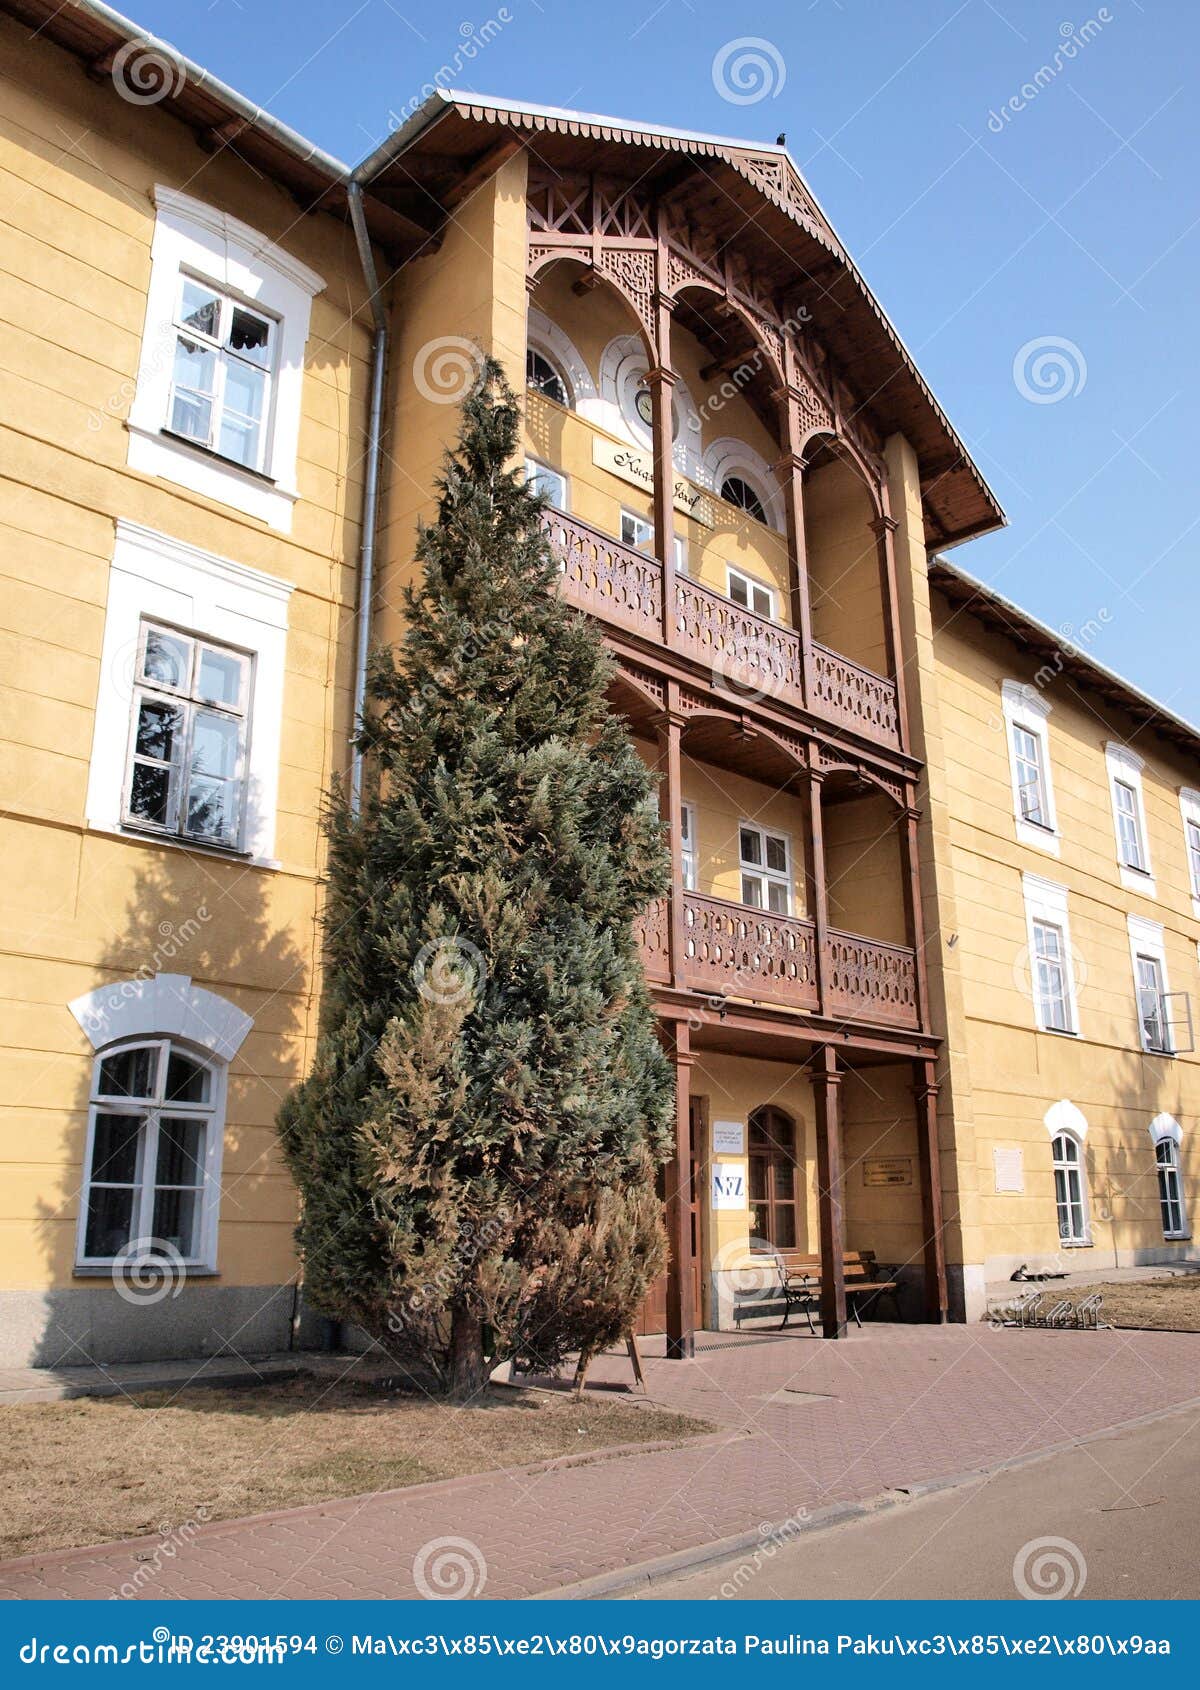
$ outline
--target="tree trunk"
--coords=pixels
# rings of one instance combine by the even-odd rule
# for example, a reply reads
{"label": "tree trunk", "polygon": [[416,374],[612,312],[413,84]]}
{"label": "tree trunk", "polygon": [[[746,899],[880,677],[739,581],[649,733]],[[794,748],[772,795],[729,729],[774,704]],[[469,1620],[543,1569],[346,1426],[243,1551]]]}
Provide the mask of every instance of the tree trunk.
{"label": "tree trunk", "polygon": [[454,1303],[451,1313],[451,1332],[449,1366],[449,1393],[455,1400],[463,1401],[478,1395],[487,1384],[487,1371],[484,1354],[482,1321],[463,1303]]}

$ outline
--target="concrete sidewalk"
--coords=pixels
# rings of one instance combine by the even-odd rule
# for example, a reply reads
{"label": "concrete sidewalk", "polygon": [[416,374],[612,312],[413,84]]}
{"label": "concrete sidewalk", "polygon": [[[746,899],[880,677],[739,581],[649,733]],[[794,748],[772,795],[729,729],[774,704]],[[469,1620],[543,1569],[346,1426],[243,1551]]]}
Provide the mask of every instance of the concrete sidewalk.
{"label": "concrete sidewalk", "polygon": [[[441,1575],[468,1594],[519,1598],[777,1524],[840,1501],[860,1500],[1066,1444],[1200,1397],[1200,1335],[1117,1331],[1091,1333],[994,1330],[988,1326],[931,1328],[871,1325],[836,1345],[798,1335],[700,1335],[697,1358],[686,1363],[663,1360],[660,1345],[647,1345],[647,1385],[657,1403],[697,1414],[722,1427],[724,1437],[694,1445],[522,1472],[501,1472],[201,1528],[166,1550],[158,1539],[60,1553],[0,1568],[0,1594],[9,1598],[102,1597],[125,1589],[150,1598],[349,1597],[405,1598],[426,1593]],[[591,1377],[598,1386],[628,1379],[628,1362],[615,1355],[596,1364]]]}

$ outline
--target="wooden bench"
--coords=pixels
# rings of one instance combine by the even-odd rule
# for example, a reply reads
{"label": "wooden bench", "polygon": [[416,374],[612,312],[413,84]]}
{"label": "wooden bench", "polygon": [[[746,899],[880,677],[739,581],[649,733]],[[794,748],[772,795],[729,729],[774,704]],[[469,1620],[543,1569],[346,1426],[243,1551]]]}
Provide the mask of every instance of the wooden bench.
{"label": "wooden bench", "polygon": [[[779,1289],[785,1303],[784,1317],[779,1330],[786,1328],[792,1307],[804,1307],[809,1328],[813,1332],[812,1305],[820,1299],[820,1257],[791,1250],[776,1250],[775,1255],[779,1271]],[[883,1296],[890,1296],[896,1315],[899,1319],[898,1282],[889,1277],[882,1277],[873,1251],[847,1251],[842,1258],[847,1305],[857,1325],[862,1326],[858,1305],[861,1299],[872,1301]]]}

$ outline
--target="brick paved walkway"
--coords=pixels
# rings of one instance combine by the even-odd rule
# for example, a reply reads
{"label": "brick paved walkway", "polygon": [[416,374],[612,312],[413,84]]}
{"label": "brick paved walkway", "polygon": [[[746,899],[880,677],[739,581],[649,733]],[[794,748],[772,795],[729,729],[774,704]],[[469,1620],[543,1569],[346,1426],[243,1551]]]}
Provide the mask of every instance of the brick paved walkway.
{"label": "brick paved walkway", "polygon": [[[1119,1332],[1053,1333],[954,1327],[940,1329],[876,1325],[837,1345],[803,1337],[701,1336],[702,1352],[689,1364],[648,1357],[648,1388],[658,1402],[698,1413],[726,1435],[694,1445],[530,1473],[499,1473],[204,1528],[168,1556],[153,1557],[156,1539],[70,1552],[31,1565],[0,1567],[0,1595],[11,1598],[102,1597],[118,1591],[143,1570],[139,1594],[156,1599],[196,1597],[401,1598],[414,1596],[414,1557],[434,1538],[466,1538],[486,1563],[486,1596],[519,1597],[743,1532],[831,1502],[861,1500],[891,1488],[977,1469],[1076,1439],[1200,1396],[1200,1335]],[[613,1356],[593,1369],[596,1382],[628,1378],[627,1363]]]}

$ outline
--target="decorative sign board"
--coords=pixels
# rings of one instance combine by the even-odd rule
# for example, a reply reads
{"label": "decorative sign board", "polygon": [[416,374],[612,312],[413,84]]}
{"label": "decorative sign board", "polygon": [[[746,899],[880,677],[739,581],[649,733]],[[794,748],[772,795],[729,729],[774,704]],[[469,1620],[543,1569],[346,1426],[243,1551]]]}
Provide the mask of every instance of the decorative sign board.
{"label": "decorative sign board", "polygon": [[867,1160],[863,1162],[863,1175],[864,1185],[870,1187],[911,1187],[913,1183],[913,1165],[911,1157],[886,1157]]}
{"label": "decorative sign board", "polygon": [[1023,1149],[1019,1146],[996,1146],[993,1151],[995,1190],[997,1194],[1022,1194],[1025,1189],[1023,1165]]}
{"label": "decorative sign board", "polygon": [[745,1131],[743,1123],[739,1121],[720,1120],[712,1122],[712,1154],[717,1155],[731,1155],[740,1156],[745,1154]]}
{"label": "decorative sign board", "polygon": [[[652,455],[637,448],[620,444],[595,433],[592,438],[592,457],[595,465],[652,494],[654,482]],[[713,526],[707,495],[683,477],[676,475],[673,492],[675,508],[708,527]]]}
{"label": "decorative sign board", "polygon": [[744,1163],[713,1164],[711,1174],[712,1206],[714,1210],[744,1210],[747,1206],[746,1168]]}

